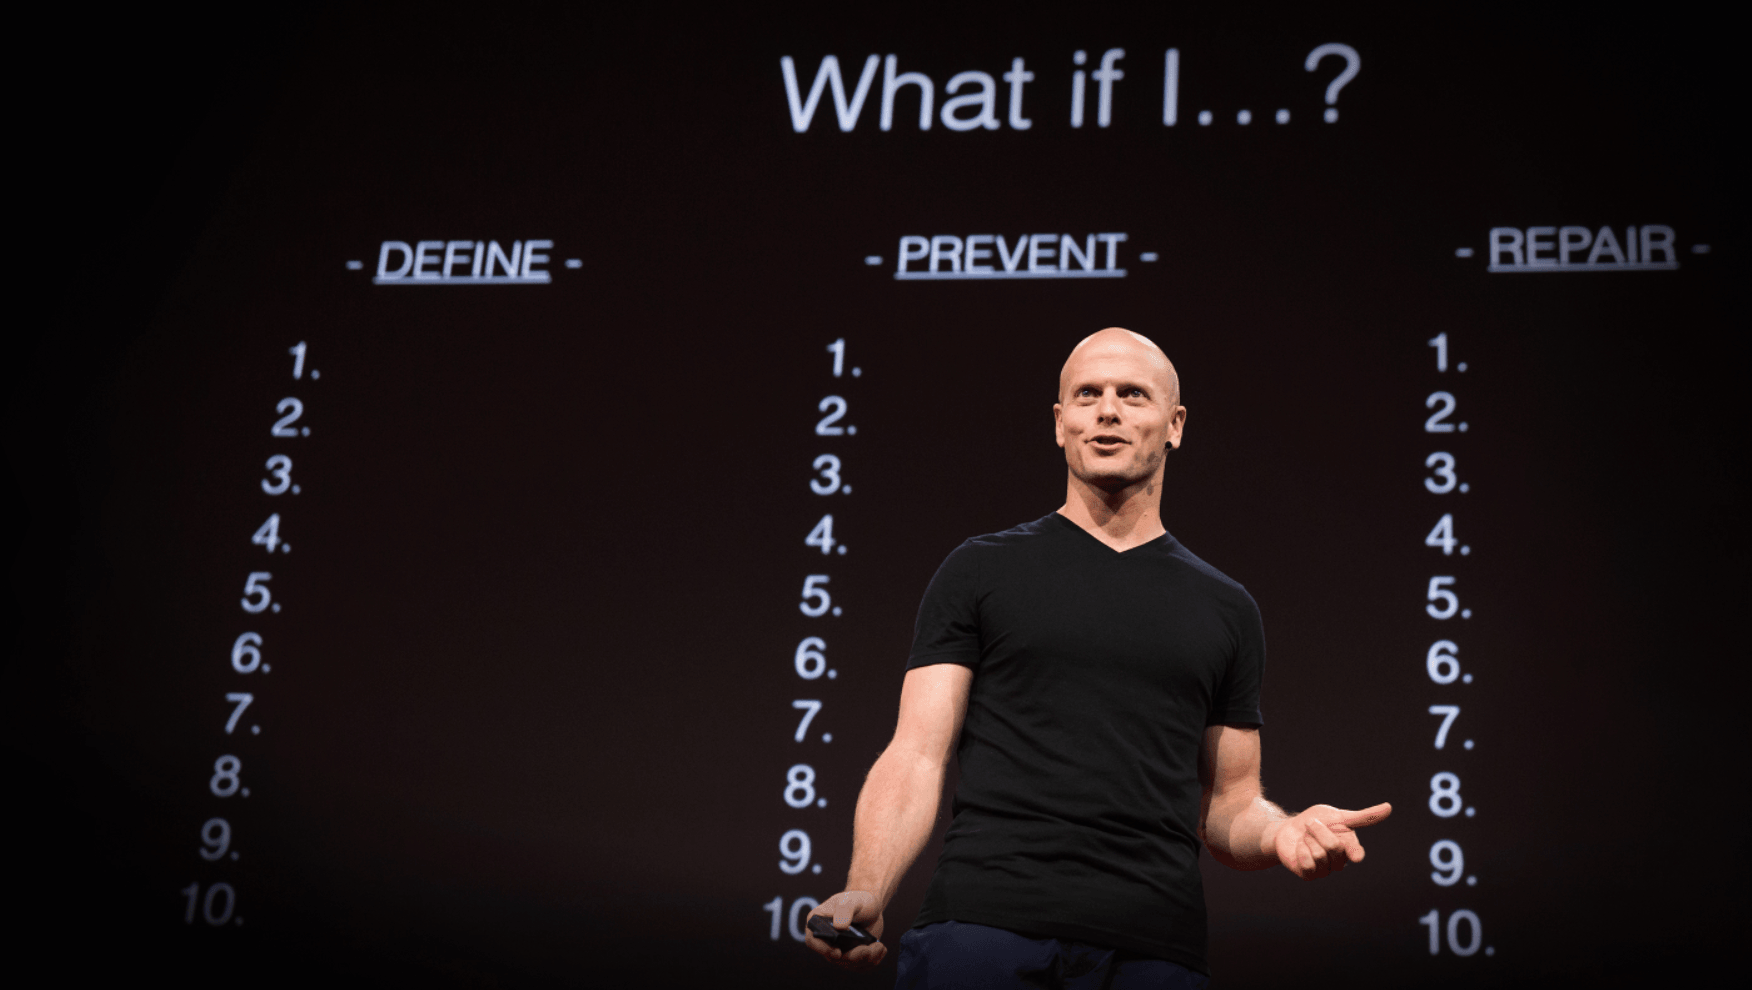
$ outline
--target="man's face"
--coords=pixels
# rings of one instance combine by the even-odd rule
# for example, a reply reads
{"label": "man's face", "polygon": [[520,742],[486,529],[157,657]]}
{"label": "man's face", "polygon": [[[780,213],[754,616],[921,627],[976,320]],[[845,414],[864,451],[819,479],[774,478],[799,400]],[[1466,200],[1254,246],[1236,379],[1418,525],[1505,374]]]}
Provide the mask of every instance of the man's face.
{"label": "man's face", "polygon": [[1074,351],[1061,376],[1060,401],[1054,405],[1057,441],[1065,450],[1069,470],[1082,481],[1111,492],[1152,479],[1161,471],[1167,445],[1178,444],[1185,418],[1172,368],[1160,351],[1124,331],[1104,331]]}

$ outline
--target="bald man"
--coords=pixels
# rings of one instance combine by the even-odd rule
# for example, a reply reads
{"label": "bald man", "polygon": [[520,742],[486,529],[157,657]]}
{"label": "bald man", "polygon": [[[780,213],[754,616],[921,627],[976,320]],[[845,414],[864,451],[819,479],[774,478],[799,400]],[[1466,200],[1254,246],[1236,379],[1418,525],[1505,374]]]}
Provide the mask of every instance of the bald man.
{"label": "bald man", "polygon": [[[1354,830],[1387,817],[1389,804],[1352,812],[1320,804],[1292,816],[1264,798],[1259,776],[1263,634],[1257,605],[1242,587],[1188,551],[1164,529],[1160,515],[1166,455],[1181,444],[1187,417],[1174,365],[1151,340],[1125,329],[1107,328],[1079,342],[1062,369],[1053,418],[1068,468],[1066,503],[1043,519],[964,542],[940,566],[921,604],[894,737],[867,777],[857,805],[848,887],[814,910],[842,930],[854,924],[880,937],[883,908],[931,835],[951,751],[960,758],[961,777],[943,851],[915,926],[901,938],[898,986],[910,990],[1088,987],[1127,990],[1206,987],[1206,918],[1197,858],[1201,842],[1221,864],[1247,871],[1280,865],[1313,880],[1364,858]],[[810,935],[809,946],[847,970],[872,969],[887,953],[882,942],[842,950]]]}

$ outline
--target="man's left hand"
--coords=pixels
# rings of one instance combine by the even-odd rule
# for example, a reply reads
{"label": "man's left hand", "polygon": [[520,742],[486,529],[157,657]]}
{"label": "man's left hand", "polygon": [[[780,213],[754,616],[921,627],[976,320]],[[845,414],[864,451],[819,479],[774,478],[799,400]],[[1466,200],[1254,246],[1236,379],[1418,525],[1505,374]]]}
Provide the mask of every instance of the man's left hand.
{"label": "man's left hand", "polygon": [[1391,814],[1391,804],[1383,803],[1360,811],[1345,810],[1326,805],[1315,805],[1288,819],[1278,823],[1273,834],[1267,835],[1266,846],[1274,851],[1280,863],[1301,878],[1307,880],[1319,879],[1351,863],[1360,862],[1366,854],[1354,830],[1382,821]]}

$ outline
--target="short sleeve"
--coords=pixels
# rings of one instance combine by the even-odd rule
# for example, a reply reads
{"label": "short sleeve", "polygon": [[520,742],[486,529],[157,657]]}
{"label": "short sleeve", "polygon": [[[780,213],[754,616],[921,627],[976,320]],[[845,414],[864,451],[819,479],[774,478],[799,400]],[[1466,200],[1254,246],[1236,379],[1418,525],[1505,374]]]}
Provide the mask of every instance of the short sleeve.
{"label": "short sleeve", "polygon": [[1242,591],[1231,617],[1235,646],[1222,681],[1213,697],[1206,725],[1224,724],[1262,726],[1261,695],[1265,649],[1262,619],[1258,608],[1251,596]]}
{"label": "short sleeve", "polygon": [[981,589],[979,583],[979,555],[972,543],[965,543],[946,558],[928,585],[918,613],[913,644],[907,665],[909,669],[945,663],[954,663],[977,669],[981,659],[981,640],[978,614]]}

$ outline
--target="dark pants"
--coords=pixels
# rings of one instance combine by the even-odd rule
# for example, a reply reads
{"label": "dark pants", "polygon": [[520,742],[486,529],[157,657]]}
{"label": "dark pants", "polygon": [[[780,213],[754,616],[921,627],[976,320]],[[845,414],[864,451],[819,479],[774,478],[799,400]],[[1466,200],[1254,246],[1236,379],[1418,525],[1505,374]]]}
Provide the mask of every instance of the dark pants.
{"label": "dark pants", "polygon": [[1017,990],[1041,988],[1056,990],[1206,990],[1208,977],[1165,960],[1069,940],[1031,938],[999,928],[947,920],[907,931],[899,941],[897,990]]}

